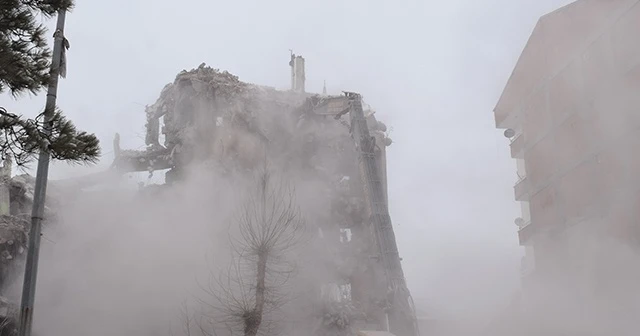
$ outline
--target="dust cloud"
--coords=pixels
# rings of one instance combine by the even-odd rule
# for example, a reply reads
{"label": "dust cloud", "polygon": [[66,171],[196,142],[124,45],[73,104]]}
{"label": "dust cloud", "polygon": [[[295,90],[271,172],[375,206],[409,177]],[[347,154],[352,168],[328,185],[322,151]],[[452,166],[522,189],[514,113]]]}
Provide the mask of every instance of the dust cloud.
{"label": "dust cloud", "polygon": [[[502,208],[486,210],[484,198],[512,199],[510,186],[472,185],[477,179],[503,180],[506,173],[487,163],[492,152],[478,150],[477,145],[493,145],[474,132],[460,131],[463,122],[479,126],[480,121],[453,112],[455,119],[446,119],[448,105],[436,106],[432,115],[408,116],[407,124],[420,125],[397,137],[404,140],[405,161],[399,164],[417,167],[397,190],[435,190],[436,196],[424,196],[434,204],[449,206],[447,217],[431,213],[421,218],[404,218],[429,227],[424,234],[445,242],[433,249],[419,233],[407,240],[420,246],[405,263],[415,269],[406,271],[410,288],[418,295],[419,317],[434,317],[421,324],[423,335],[453,336],[460,335],[637,335],[640,297],[636,288],[640,277],[640,255],[637,249],[637,195],[633,188],[640,180],[634,153],[639,146],[633,135],[637,121],[637,79],[613,85],[585,108],[595,108],[601,117],[612,111],[627,111],[616,118],[602,118],[595,141],[616,139],[620,149],[595,159],[625,168],[602,176],[619,178],[618,185],[626,192],[607,194],[593,204],[595,209],[608,208],[598,220],[585,220],[534,252],[536,267],[506,305],[493,294],[509,295],[518,272],[512,261],[519,258],[513,246],[485,246],[498,241],[488,237],[498,232],[488,227],[511,225],[506,216],[482,217],[502,220],[472,222],[480,211],[509,212]],[[228,226],[249,182],[246,176],[231,176],[211,167],[193,166],[183,181],[167,190],[143,193],[120,180],[109,180],[96,190],[72,191],[57,210],[61,220],[48,224],[44,231],[34,320],[36,334],[55,336],[82,334],[100,335],[181,334],[181,305],[203,295],[199,284],[209,276],[209,271],[229,263]],[[309,170],[286,170],[286,163],[306,155],[306,138],[301,134],[288,144],[296,155],[286,156],[274,155],[276,169],[295,184],[300,208],[311,226],[335,220],[330,214],[332,195],[328,182]],[[502,54],[494,64],[477,66],[458,75],[461,79],[451,85],[442,80],[429,93],[417,89],[412,101],[399,89],[397,107],[386,101],[387,106],[411,110],[427,96],[434,101],[445,89],[454,92],[448,101],[460,100],[458,85],[471,86],[490,100],[500,92],[486,92],[486,82],[497,68],[508,68]],[[335,281],[336,274],[326,273],[332,261],[340,258],[319,241],[300,252],[302,268],[295,281],[300,288]],[[446,149],[439,141],[420,147],[409,146],[410,134],[424,134],[423,124],[453,124],[459,137],[451,140],[449,128],[432,127],[430,137],[450,140]],[[445,66],[448,57],[459,61],[482,56],[465,50],[434,56],[430,50],[417,52],[423,58],[436,57],[443,78],[449,79],[459,64]],[[405,59],[385,56],[377,65],[390,75],[379,81],[386,95],[391,96],[390,82],[407,83],[406,78],[395,77]],[[492,32],[482,31],[477,19],[472,20],[475,34],[468,39],[491,46],[487,54],[504,47],[496,37],[505,29],[497,24]],[[451,321],[431,314],[447,301],[472,303],[453,312]],[[468,234],[488,236],[462,246],[448,246],[450,238]],[[329,152],[316,156],[313,162],[339,166]],[[263,121],[284,126],[284,133],[291,132],[298,120]],[[130,98],[137,84],[126,83],[116,92]],[[397,210],[415,214],[417,201],[397,205]],[[484,260],[500,260],[505,262],[470,264],[473,256],[482,254]],[[424,263],[446,271],[447,277],[422,268]],[[415,70],[417,88],[430,73]],[[19,301],[19,280],[12,285],[13,302]],[[462,154],[476,161],[453,161],[450,156]],[[511,25],[522,17],[503,11]],[[373,65],[362,62],[358,71],[368,74]],[[239,140],[240,146],[252,146],[253,137]],[[506,144],[501,142],[499,156],[509,156]],[[446,29],[432,27],[424,31],[454,31],[453,26]],[[483,123],[490,124],[488,108],[481,117]],[[455,172],[461,181],[439,176]],[[495,7],[514,6],[513,2],[495,2]],[[467,111],[477,107],[460,104],[459,109]],[[464,195],[465,188],[476,188],[474,194]],[[344,176],[328,174],[336,183]],[[434,288],[441,288],[447,294],[432,293]],[[409,246],[400,244],[400,252],[410,250]],[[422,166],[406,158],[426,161]],[[334,137],[333,128],[321,131]],[[592,137],[595,133],[581,134],[580,139]],[[545,1],[550,10],[558,4]],[[467,42],[458,41],[461,48],[468,48]],[[429,152],[421,158],[416,157],[419,151]],[[456,221],[473,224],[462,228]],[[300,313],[300,306],[286,311]],[[471,225],[483,227],[471,233]],[[370,41],[379,41],[380,32]],[[233,38],[236,44],[247,39]],[[451,146],[460,146],[452,155]],[[524,35],[529,31],[519,30],[517,35]],[[355,71],[345,66],[342,72]],[[358,179],[353,171],[349,178]],[[467,140],[472,135],[478,142]]]}
{"label": "dust cloud", "polygon": [[[211,272],[225,267],[229,262],[229,229],[245,190],[251,186],[251,174],[244,172],[233,173],[204,163],[191,165],[182,181],[164,189],[151,186],[141,192],[125,180],[114,178],[102,182],[99,187],[82,191],[69,189],[61,198],[56,220],[46,226],[43,237],[35,315],[35,333],[57,336],[85,333],[95,335],[181,334],[183,319],[181,310],[185,301],[197,313],[197,299],[208,299],[201,286]],[[629,239],[634,221],[615,216],[613,210],[598,221],[583,221],[536,253],[537,264],[533,275],[528,276],[511,302],[494,315],[495,302],[481,302],[489,311],[467,311],[450,321],[436,319],[421,322],[422,335],[579,335],[634,335],[640,308],[640,296],[634,289],[640,278],[640,255]],[[331,210],[336,188],[345,176],[336,173],[342,163],[327,146],[313,152],[309,159],[316,167],[291,169],[291,153],[302,156],[302,148],[310,148],[307,141],[294,141],[271,155],[273,168],[295,186],[298,204],[312,229],[340,220]],[[335,281],[339,275],[329,272],[342,257],[322,239],[297,251],[301,268],[292,287],[298,294],[311,287]],[[601,96],[595,103],[596,108],[621,108],[632,103],[633,91],[625,84]],[[275,127],[283,134],[298,133],[297,120],[280,120],[275,124],[267,112],[258,123]],[[301,320],[308,317],[305,305],[293,300],[282,320]],[[630,214],[633,208],[628,194],[620,194],[608,201],[617,204],[619,214]],[[623,118],[599,126],[605,137],[612,137],[630,120]],[[622,152],[608,157],[601,155],[599,159],[617,163],[622,167],[631,167],[634,161]],[[322,132],[327,137],[348,141],[340,127],[331,121],[335,127],[324,125]],[[260,153],[252,145],[255,138],[232,132],[250,153]],[[309,321],[296,333],[311,333],[317,325]],[[301,138],[313,139],[314,130],[302,127]],[[13,300],[18,301],[19,280],[12,286]],[[261,164],[263,157],[253,160],[238,159],[243,164]],[[414,285],[418,292],[427,291],[422,285]],[[498,266],[486,272],[503,272]],[[635,177],[630,170],[627,177],[630,182]],[[469,250],[461,250],[462,259]],[[324,234],[338,236],[329,230]]]}
{"label": "dust cloud", "polygon": [[[578,52],[560,71],[541,83],[535,94],[545,99],[535,113],[550,126],[548,132],[530,152],[539,155],[528,164],[538,170],[526,172],[529,178],[549,174],[543,189],[531,199],[532,221],[537,221],[538,234],[532,237],[533,247],[529,257],[535,259],[535,267],[527,269],[523,275],[521,293],[499,318],[493,320],[487,335],[635,335],[639,326],[637,318],[640,313],[640,296],[636,288],[640,277],[640,258],[638,222],[638,167],[640,163],[637,156],[639,119],[637,109],[640,105],[638,67],[616,71],[618,65],[610,54],[615,45],[600,31],[599,39]],[[537,57],[544,57],[542,50],[527,50]],[[524,125],[526,133],[529,126],[541,132],[537,125]],[[587,56],[597,53],[603,57],[596,59]],[[541,144],[550,139],[551,147]]]}
{"label": "dust cloud", "polygon": [[209,269],[229,255],[225,251],[229,216],[234,208],[234,197],[238,196],[230,182],[210,172],[193,174],[183,185],[173,187],[172,192],[150,197],[141,196],[134,191],[115,188],[104,191],[84,193],[72,203],[60,208],[60,220],[45,228],[42,244],[34,331],[40,334],[57,335],[87,334],[106,335],[115,333],[124,335],[155,334],[167,334],[171,321],[178,317],[180,304],[198,293],[197,279],[207,275]]}
{"label": "dust cloud", "polygon": [[[50,183],[61,191],[52,206],[56,216],[44,227],[34,321],[35,333],[51,335],[87,334],[98,335],[183,334],[185,303],[195,315],[206,313],[200,303],[217,304],[205,286],[233,263],[229,236],[234,234],[238,212],[255,180],[255,173],[264,166],[296,191],[294,201],[307,225],[304,245],[300,245],[290,257],[297,265],[293,283],[287,289],[293,297],[279,308],[278,319],[307,328],[318,328],[317,318],[310,309],[315,302],[315,291],[326,285],[338,282],[346,267],[353,267],[353,255],[340,255],[340,227],[350,214],[361,215],[363,198],[349,198],[349,189],[360,195],[363,191],[352,187],[361,182],[356,174],[357,160],[347,127],[331,118],[324,118],[277,103],[278,97],[289,94],[241,83],[232,75],[202,66],[179,76],[170,98],[158,102],[169,105],[172,111],[164,117],[164,127],[168,128],[166,145],[174,150],[176,138],[193,160],[180,167],[180,181],[169,185],[148,184],[139,190],[130,181],[115,174],[104,174],[97,184],[80,190],[73,183]],[[203,98],[194,94],[189,83],[209,80],[217,96]],[[147,158],[148,151],[123,151],[120,157],[125,164]],[[19,289],[21,282],[19,278],[10,289],[12,301],[19,302]],[[226,332],[226,325],[216,325],[217,332]],[[268,139],[269,146],[261,144],[260,136]],[[220,86],[227,90],[228,97],[222,97]],[[179,124],[191,118],[199,121]]]}
{"label": "dust cloud", "polygon": [[[231,176],[218,174],[209,167],[195,166],[190,169],[186,179],[168,190],[143,192],[130,188],[120,180],[105,181],[107,186],[94,191],[85,191],[61,205],[57,210],[56,221],[47,225],[43,234],[34,321],[34,333],[52,335],[92,334],[98,335],[183,334],[183,308],[186,303],[194,315],[204,312],[200,299],[215,305],[215,298],[208,292],[207,283],[231,262],[229,236],[240,206],[252,181],[251,176],[241,175]],[[296,183],[297,202],[309,218],[321,209],[322,203],[316,202],[317,183],[302,183]],[[314,268],[328,257],[314,256],[318,264],[302,269],[299,279],[316,284],[325,274],[318,274]],[[17,280],[10,289],[13,302],[19,302],[19,288],[22,282]]]}

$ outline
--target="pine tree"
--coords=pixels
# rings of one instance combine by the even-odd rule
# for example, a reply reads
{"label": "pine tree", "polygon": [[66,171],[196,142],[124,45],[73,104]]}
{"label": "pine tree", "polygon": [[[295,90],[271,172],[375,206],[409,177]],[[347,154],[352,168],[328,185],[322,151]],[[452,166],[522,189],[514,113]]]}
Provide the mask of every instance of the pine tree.
{"label": "pine tree", "polygon": [[[35,94],[47,88],[49,81],[49,70],[51,59],[51,51],[46,41],[47,29],[36,19],[41,16],[47,18],[53,16],[60,10],[70,10],[74,5],[73,0],[0,0],[0,93],[8,91],[15,98],[24,93],[29,92]],[[56,110],[51,125],[51,134],[47,135],[42,132],[44,126],[42,113],[33,119],[27,119],[12,113],[0,106],[0,154],[3,158],[10,155],[19,166],[28,163],[42,150],[48,150],[54,159],[78,163],[94,163],[100,155],[99,141],[94,134],[78,131],[72,122],[64,117],[61,111]]]}

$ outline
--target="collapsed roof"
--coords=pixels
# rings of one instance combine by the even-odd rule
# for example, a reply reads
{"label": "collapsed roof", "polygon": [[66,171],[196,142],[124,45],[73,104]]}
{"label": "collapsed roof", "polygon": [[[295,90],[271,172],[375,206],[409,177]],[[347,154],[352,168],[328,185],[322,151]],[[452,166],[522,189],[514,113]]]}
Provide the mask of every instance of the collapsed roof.
{"label": "collapsed roof", "polygon": [[[243,171],[259,163],[268,149],[271,161],[278,161],[278,156],[286,156],[294,159],[305,154],[300,145],[318,140],[333,147],[338,154],[343,147],[351,145],[348,120],[340,118],[347,112],[344,108],[345,100],[335,97],[291,91],[282,91],[269,87],[241,82],[235,75],[209,67],[203,63],[197,68],[179,73],[173,82],[164,87],[155,103],[146,107],[147,120],[146,127],[146,149],[142,151],[120,149],[118,134],[114,142],[115,160],[112,167],[123,172],[170,169],[174,171],[195,160],[202,161],[213,159],[218,163],[239,165]],[[369,126],[380,140],[379,144],[390,145],[391,141],[385,134],[386,126],[375,119],[373,111],[368,110]]]}

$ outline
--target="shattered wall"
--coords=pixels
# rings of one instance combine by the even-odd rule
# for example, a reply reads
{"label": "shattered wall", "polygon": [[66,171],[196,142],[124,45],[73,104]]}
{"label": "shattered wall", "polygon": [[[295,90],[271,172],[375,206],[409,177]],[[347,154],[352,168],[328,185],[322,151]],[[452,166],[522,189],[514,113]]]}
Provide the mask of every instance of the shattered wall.
{"label": "shattered wall", "polygon": [[[0,176],[1,207],[0,220],[0,335],[14,335],[16,325],[19,301],[18,303],[13,294],[9,300],[9,291],[8,287],[15,283],[20,276],[23,269],[27,246],[35,182],[35,178],[27,174],[16,175],[11,178],[11,161],[6,160]],[[45,209],[45,220],[43,224],[46,226],[56,220],[55,209],[61,196],[55,182],[49,185],[49,192]]]}
{"label": "shattered wall", "polygon": [[[370,256],[374,254],[373,238],[366,223],[369,215],[364,204],[363,186],[359,176],[358,157],[350,131],[349,120],[339,108],[331,105],[331,97],[291,91],[282,91],[242,82],[234,75],[214,69],[202,64],[198,68],[178,74],[174,82],[165,86],[156,102],[146,108],[147,118],[146,151],[120,150],[117,137],[114,143],[116,158],[112,166],[121,172],[167,170],[165,181],[169,184],[182,179],[191,165],[203,164],[222,174],[247,175],[268,162],[294,182],[306,206],[302,210],[317,232],[308,247],[307,262],[315,267],[306,278],[303,270],[298,285],[308,302],[325,302],[317,311],[321,320],[327,307],[326,301],[345,301],[350,305],[329,305],[349,307],[353,304],[363,314],[350,314],[367,323],[366,312],[375,310],[371,292],[377,290],[373,284],[375,276],[370,266]],[[386,126],[375,119],[374,112],[369,109],[366,113],[368,125],[376,139],[376,155],[382,172],[386,172],[385,147],[392,143],[385,134]],[[334,312],[333,316],[347,316],[342,312]],[[381,178],[386,186],[385,174]]]}

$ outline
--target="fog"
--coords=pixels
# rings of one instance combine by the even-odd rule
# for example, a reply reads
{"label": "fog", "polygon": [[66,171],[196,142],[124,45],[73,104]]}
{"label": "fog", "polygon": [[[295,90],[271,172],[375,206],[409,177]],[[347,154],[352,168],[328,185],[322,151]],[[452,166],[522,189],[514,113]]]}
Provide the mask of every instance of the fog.
{"label": "fog", "polygon": [[[519,294],[521,255],[514,218],[520,216],[519,204],[513,200],[513,185],[517,179],[515,163],[509,156],[508,140],[495,127],[492,110],[539,16],[572,2],[567,0],[484,0],[373,2],[364,1],[311,3],[289,1],[216,3],[199,0],[160,2],[143,0],[82,3],[68,16],[66,34],[70,42],[67,79],[61,80],[58,104],[80,128],[96,133],[102,141],[104,155],[97,167],[82,168],[56,163],[51,178],[63,178],[106,169],[114,158],[110,145],[116,131],[122,135],[122,148],[137,149],[144,147],[144,105],[153,103],[165,84],[172,81],[178,72],[204,63],[236,74],[244,81],[286,89],[289,84],[289,48],[306,58],[307,90],[321,93],[324,81],[330,94],[346,90],[359,91],[391,130],[393,142],[387,154],[390,210],[408,284],[416,301],[419,315],[454,320],[465,326],[484,325],[503,312]],[[112,190],[104,195],[91,195],[66,209],[64,220],[45,230],[35,318],[37,330],[49,329],[52,336],[79,333],[164,333],[182,301],[198,290],[195,279],[210,267],[205,255],[221,255],[225,244],[224,231],[234,204],[231,194],[238,190],[223,178],[197,169],[177,194],[158,200],[133,201],[130,191]],[[627,332],[631,313],[638,311],[631,299],[624,316],[606,307],[621,303],[614,294],[603,296],[602,306],[579,310],[575,298],[561,298],[561,290],[543,282],[539,306],[556,308],[534,316],[531,323],[560,326],[571,332],[597,332],[615,327]],[[0,105],[31,116],[41,109],[45,96],[15,99],[2,95]],[[609,252],[618,260],[637,260],[635,253],[613,242],[598,242],[599,250]],[[310,211],[313,186],[300,185],[303,205]],[[143,175],[130,177],[123,185],[157,182],[161,174],[150,181]],[[616,316],[591,325],[584,318],[608,314]],[[619,268],[615,271],[633,280],[637,272]],[[69,323],[69,315],[79,319],[78,324]]]}
{"label": "fog", "polygon": [[[45,228],[39,277],[37,316],[34,328],[35,333],[58,335],[82,333],[98,335],[118,334],[167,334],[179,316],[181,302],[191,300],[198,292],[197,279],[203,280],[225,250],[227,234],[223,234],[232,199],[227,196],[231,188],[210,174],[199,177],[197,183],[202,189],[187,185],[170,195],[152,200],[137,200],[131,192],[114,191],[86,197],[64,210],[60,224]],[[210,193],[214,184],[219,189],[223,189],[227,192]],[[70,323],[69,316],[74,316],[76,323]]]}

